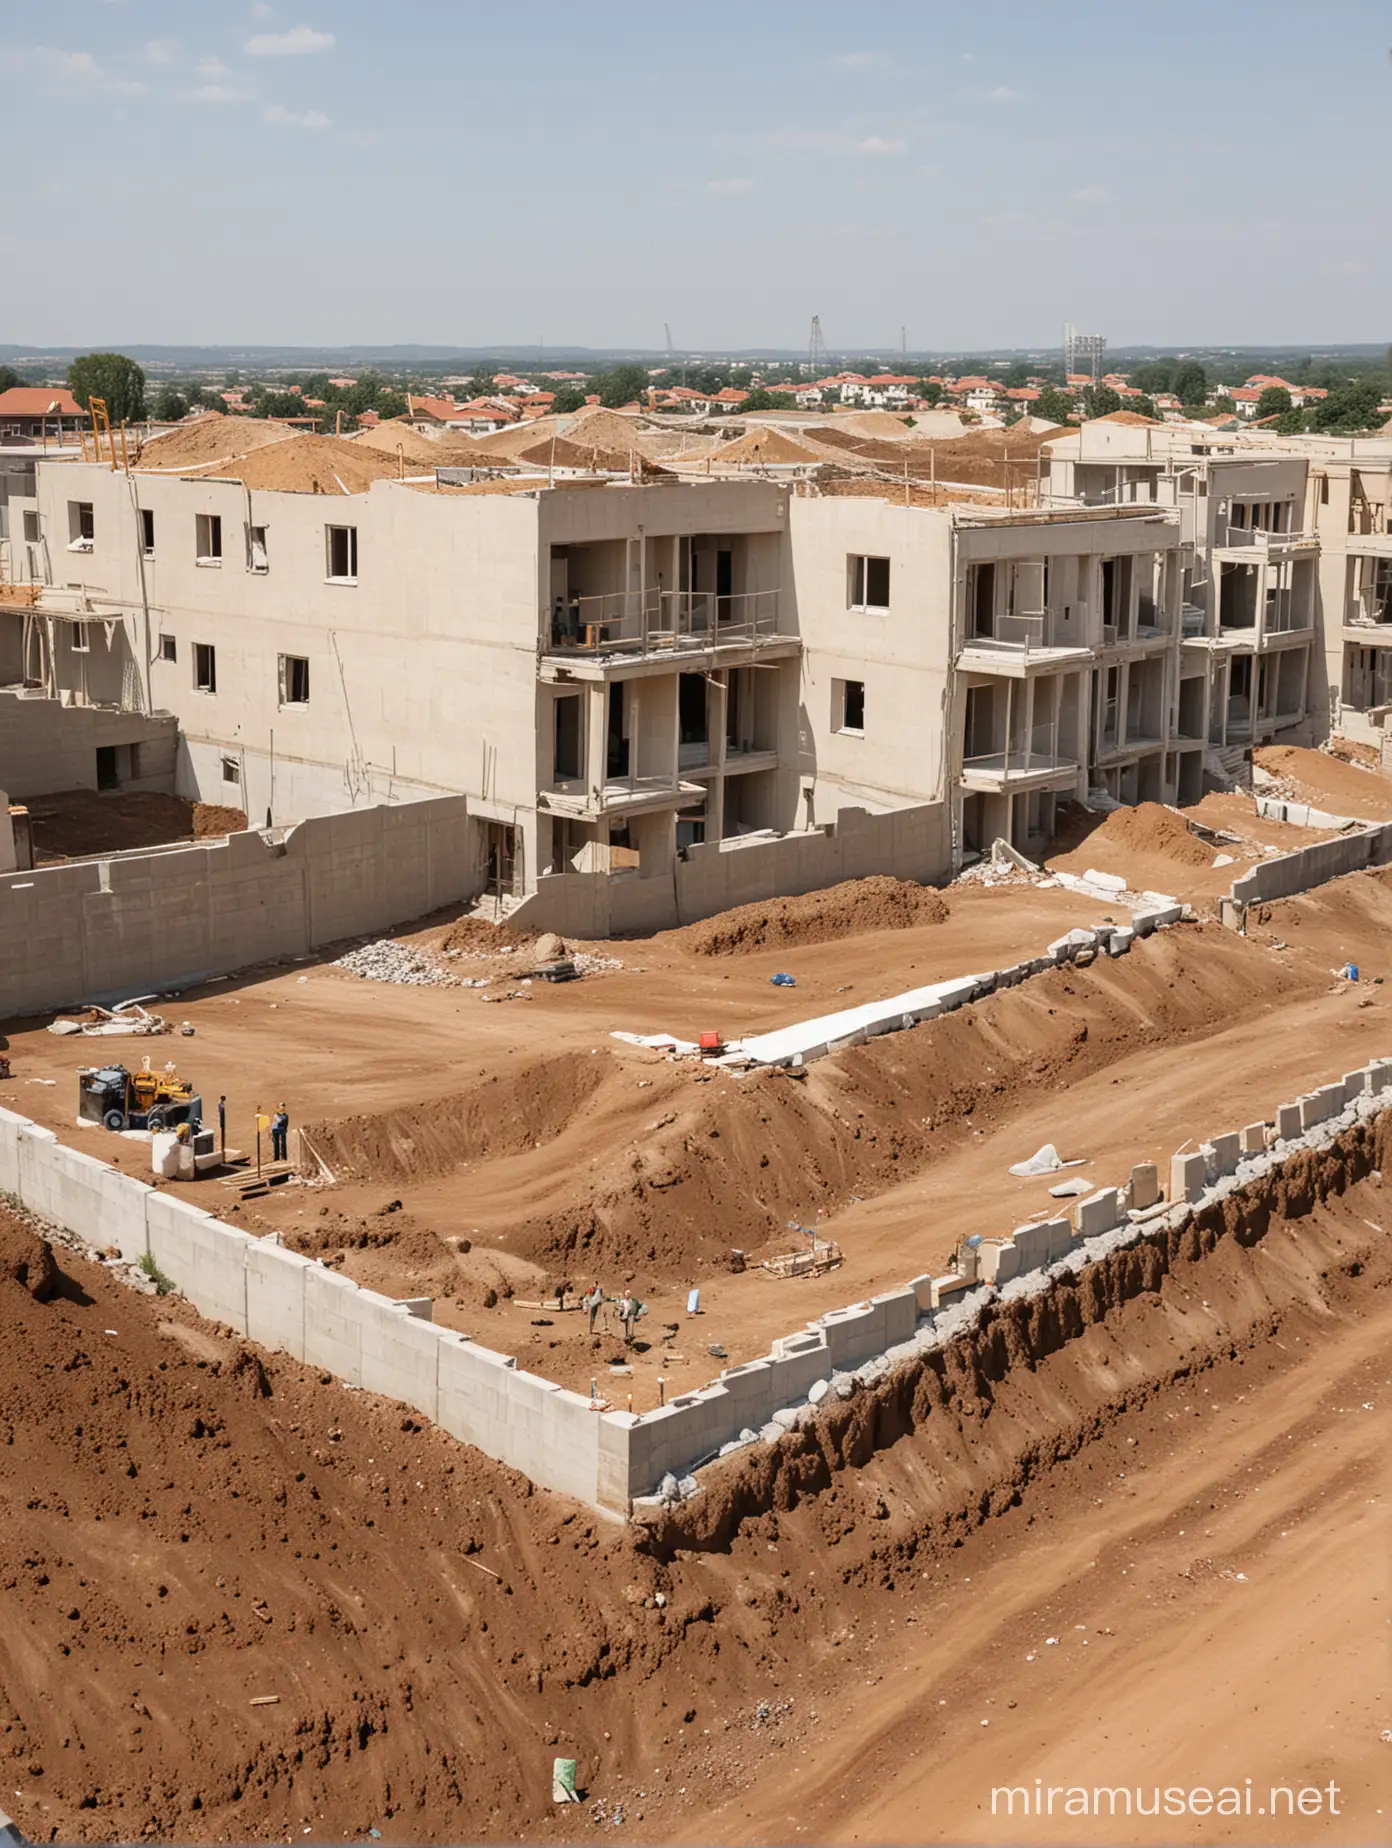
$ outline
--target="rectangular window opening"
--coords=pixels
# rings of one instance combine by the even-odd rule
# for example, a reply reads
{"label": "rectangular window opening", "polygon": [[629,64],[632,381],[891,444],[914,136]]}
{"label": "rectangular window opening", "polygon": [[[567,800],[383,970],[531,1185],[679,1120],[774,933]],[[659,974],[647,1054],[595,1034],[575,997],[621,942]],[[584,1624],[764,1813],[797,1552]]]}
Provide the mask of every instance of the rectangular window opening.
{"label": "rectangular window opening", "polygon": [[34,510],[25,510],[23,516],[23,537],[25,542],[29,544],[38,544],[40,537],[40,525],[38,512]]}
{"label": "rectangular window opening", "polygon": [[348,526],[326,526],[327,574],[331,581],[356,582],[358,574],[357,528]]}
{"label": "rectangular window opening", "polygon": [[888,610],[890,602],[890,560],[886,557],[853,555],[850,560],[850,608],[883,611]]}
{"label": "rectangular window opening", "polygon": [[307,705],[309,701],[309,662],[307,658],[281,654],[279,661],[280,705]]}
{"label": "rectangular window opening", "polygon": [[222,779],[223,783],[229,785],[240,786],[241,780],[241,768],[239,759],[233,756],[223,756],[221,760]]}
{"label": "rectangular window opening", "polygon": [[141,508],[140,515],[143,555],[148,558],[154,556],[155,548],[155,517],[153,509]]}
{"label": "rectangular window opening", "polygon": [[216,676],[216,651],[212,644],[194,643],[194,686],[197,691],[215,695],[217,689]]}
{"label": "rectangular window opening", "polygon": [[72,652],[85,654],[91,652],[90,645],[89,625],[85,621],[72,624],[71,647]]}
{"label": "rectangular window opening", "polygon": [[177,661],[177,641],[173,635],[161,633],[159,637],[159,659],[164,662],[173,663]]}
{"label": "rectangular window opening", "polygon": [[834,680],[835,729],[840,732],[863,735],[865,714],[865,685],[862,680]]}
{"label": "rectangular window opening", "polygon": [[94,537],[94,503],[73,501],[68,503],[70,535],[69,549],[77,551],[92,551]]}
{"label": "rectangular window opening", "polygon": [[201,565],[220,565],[222,561],[222,521],[220,515],[208,514],[197,514],[196,519],[196,562]]}
{"label": "rectangular window opening", "polygon": [[247,525],[247,569],[258,574],[268,572],[267,530],[264,525]]}

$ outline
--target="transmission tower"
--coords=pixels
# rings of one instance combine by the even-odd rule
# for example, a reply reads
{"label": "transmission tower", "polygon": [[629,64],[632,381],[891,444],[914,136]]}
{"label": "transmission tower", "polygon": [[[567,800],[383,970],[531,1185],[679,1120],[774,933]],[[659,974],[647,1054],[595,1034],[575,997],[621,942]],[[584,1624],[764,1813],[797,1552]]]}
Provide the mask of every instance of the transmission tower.
{"label": "transmission tower", "polygon": [[808,355],[809,375],[814,380],[826,374],[830,366],[821,326],[819,315],[815,314],[812,318],[809,338]]}

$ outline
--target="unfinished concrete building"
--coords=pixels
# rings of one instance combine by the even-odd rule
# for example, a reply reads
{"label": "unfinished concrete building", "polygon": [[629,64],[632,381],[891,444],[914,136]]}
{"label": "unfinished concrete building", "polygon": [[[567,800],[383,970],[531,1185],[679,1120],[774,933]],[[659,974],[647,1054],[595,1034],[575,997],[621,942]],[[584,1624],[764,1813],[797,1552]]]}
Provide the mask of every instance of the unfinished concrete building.
{"label": "unfinished concrete building", "polygon": [[1320,601],[1326,707],[1315,699],[1316,715],[1326,729],[1382,750],[1388,738],[1387,721],[1392,711],[1392,439],[1323,439],[1311,445],[1311,514],[1320,542]]}
{"label": "unfinished concrete building", "polygon": [[1037,854],[1052,833],[1058,803],[1099,790],[1120,801],[1174,800],[1199,781],[1202,736],[1185,737],[1176,711],[1180,626],[1179,522],[1175,514],[1142,507],[1101,511],[1010,511],[984,506],[902,506],[888,489],[883,497],[795,497],[790,510],[798,621],[805,651],[804,800],[813,819],[814,789],[876,809],[938,798],[951,804],[958,865],[1000,837]]}
{"label": "unfinished concrete building", "polygon": [[[1231,771],[1249,748],[1281,738],[1302,743],[1310,738],[1311,670],[1317,639],[1319,538],[1309,518],[1309,461],[1300,449],[1260,446],[1251,439],[1124,418],[1094,420],[1046,445],[1042,490],[1051,505],[1148,506],[1173,509],[1179,516],[1182,551],[1182,631],[1178,724],[1183,737],[1197,740],[1213,753],[1214,768]],[[1194,800],[1202,791],[1190,774],[1179,795]]]}
{"label": "unfinished concrete building", "polygon": [[547,486],[544,475],[455,488],[428,481],[377,481],[368,492],[342,495],[248,488],[230,460],[224,476],[168,474],[75,461],[39,467],[31,501],[12,509],[36,531],[24,561],[38,583],[0,603],[0,677],[8,686],[128,713],[172,713],[180,735],[177,793],[244,808],[255,824],[279,824],[371,803],[467,792],[491,885],[518,895],[548,872],[626,867],[661,874],[679,846],[795,824],[799,645],[786,577],[787,492],[767,482],[620,485],[600,479]]}

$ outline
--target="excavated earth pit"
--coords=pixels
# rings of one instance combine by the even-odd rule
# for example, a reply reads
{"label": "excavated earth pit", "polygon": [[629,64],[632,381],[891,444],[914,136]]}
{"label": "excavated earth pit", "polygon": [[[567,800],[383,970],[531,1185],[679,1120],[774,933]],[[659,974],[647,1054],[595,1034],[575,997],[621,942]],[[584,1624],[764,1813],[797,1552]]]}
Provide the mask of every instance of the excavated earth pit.
{"label": "excavated earth pit", "polygon": [[[648,1526],[616,1527],[530,1486],[404,1413],[204,1325],[177,1299],[138,1294],[63,1247],[49,1300],[35,1300],[33,1230],[0,1221],[0,1585],[0,1736],[14,1816],[31,1839],[422,1839],[574,1839],[621,1815],[630,1840],[850,1839],[1045,1840],[1061,1833],[982,1818],[989,1786],[1050,1763],[1071,1782],[1337,1782],[1345,1810],[1318,1838],[1363,1841],[1376,1831],[1385,1640],[1370,1600],[1385,1596],[1385,1473],[1392,1283],[1382,1172],[1392,1152],[1390,1116],[1198,1213],[1185,1230],[1115,1255],[1037,1301],[989,1312],[979,1329],[779,1443],[707,1473],[703,1494]],[[575,1756],[589,1808],[556,1812],[549,1802],[550,1760]],[[1258,1826],[1256,1817],[1224,1839],[1311,1839],[1308,1820]],[[1069,1839],[1119,1840],[1108,1824]]]}

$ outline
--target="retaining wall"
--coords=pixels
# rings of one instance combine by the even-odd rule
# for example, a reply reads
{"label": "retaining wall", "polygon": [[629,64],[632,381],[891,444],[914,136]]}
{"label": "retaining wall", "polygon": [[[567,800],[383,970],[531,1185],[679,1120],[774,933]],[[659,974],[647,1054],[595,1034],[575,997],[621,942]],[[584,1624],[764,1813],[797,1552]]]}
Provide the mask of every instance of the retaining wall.
{"label": "retaining wall", "polygon": [[1229,902],[1238,914],[1233,921],[1240,922],[1242,913],[1249,904],[1267,902],[1307,891],[1343,875],[1372,866],[1383,866],[1392,862],[1392,823],[1369,824],[1354,832],[1257,863],[1249,872],[1232,883]]}
{"label": "retaining wall", "polygon": [[663,929],[699,920],[737,906],[779,896],[793,896],[878,873],[931,884],[949,877],[951,868],[950,812],[947,803],[932,803],[876,815],[860,808],[843,808],[833,824],[769,840],[731,841],[691,846],[672,866],[651,876],[567,873],[541,876],[536,889],[510,917],[514,924],[592,940]]}
{"label": "retaining wall", "polygon": [[161,990],[383,929],[477,895],[481,881],[465,797],[460,796],[350,811],[304,821],[283,838],[250,830],[206,845],[0,876],[0,1018]]}

